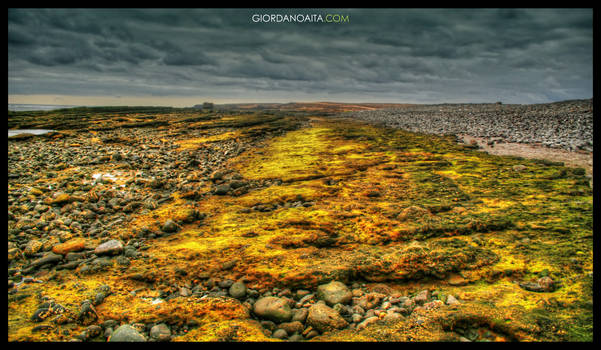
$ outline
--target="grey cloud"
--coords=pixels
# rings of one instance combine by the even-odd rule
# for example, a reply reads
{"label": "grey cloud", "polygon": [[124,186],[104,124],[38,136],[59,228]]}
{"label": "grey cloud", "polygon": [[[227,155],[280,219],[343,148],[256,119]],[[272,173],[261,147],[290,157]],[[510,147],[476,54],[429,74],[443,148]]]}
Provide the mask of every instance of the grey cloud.
{"label": "grey cloud", "polygon": [[[317,100],[329,97],[395,101],[428,102],[434,98],[470,101],[495,100],[505,97],[518,101],[546,102],[551,98],[588,98],[592,96],[592,10],[582,9],[329,9],[313,10],[231,9],[8,9],[9,93],[31,93],[98,94],[112,91],[123,96],[166,93],[187,95],[238,96],[250,97],[289,96],[286,100],[310,96]],[[250,16],[254,13],[317,13],[347,13],[351,22],[340,24],[310,23],[252,23]]]}

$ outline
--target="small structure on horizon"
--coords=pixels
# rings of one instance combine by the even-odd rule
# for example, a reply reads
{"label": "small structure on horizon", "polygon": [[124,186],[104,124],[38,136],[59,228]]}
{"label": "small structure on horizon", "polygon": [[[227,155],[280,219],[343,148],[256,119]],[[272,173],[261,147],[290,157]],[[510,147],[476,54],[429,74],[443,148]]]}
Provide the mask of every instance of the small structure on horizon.
{"label": "small structure on horizon", "polygon": [[194,105],[193,109],[194,108],[201,109],[212,110],[214,108],[214,104],[211,102],[203,102],[202,106],[201,104]]}

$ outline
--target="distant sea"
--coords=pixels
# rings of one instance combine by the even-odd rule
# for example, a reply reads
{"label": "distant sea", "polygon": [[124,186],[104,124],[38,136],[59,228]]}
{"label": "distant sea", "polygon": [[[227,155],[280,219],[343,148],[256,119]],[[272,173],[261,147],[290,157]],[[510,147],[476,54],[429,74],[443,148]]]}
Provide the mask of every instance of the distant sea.
{"label": "distant sea", "polygon": [[44,111],[58,109],[80,107],[73,105],[54,105],[34,104],[8,104],[8,111]]}

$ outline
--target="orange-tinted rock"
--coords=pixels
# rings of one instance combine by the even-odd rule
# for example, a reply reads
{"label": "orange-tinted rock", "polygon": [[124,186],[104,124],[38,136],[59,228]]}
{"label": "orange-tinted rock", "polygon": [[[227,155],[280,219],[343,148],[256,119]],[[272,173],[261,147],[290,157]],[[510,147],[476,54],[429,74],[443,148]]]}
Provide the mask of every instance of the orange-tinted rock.
{"label": "orange-tinted rock", "polygon": [[52,251],[57,254],[60,254],[65,255],[70,252],[76,252],[85,249],[85,240],[83,239],[76,238],[60,244],[53,246]]}
{"label": "orange-tinted rock", "polygon": [[462,286],[467,284],[469,282],[461,276],[457,274],[451,274],[448,279],[448,283],[453,286]]}

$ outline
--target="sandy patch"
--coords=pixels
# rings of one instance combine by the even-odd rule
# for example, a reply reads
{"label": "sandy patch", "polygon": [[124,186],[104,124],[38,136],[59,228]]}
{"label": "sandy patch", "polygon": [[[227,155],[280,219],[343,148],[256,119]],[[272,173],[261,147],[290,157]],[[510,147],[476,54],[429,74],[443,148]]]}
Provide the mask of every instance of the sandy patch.
{"label": "sandy patch", "polygon": [[458,135],[458,137],[468,144],[475,140],[482,150],[495,155],[505,155],[518,156],[531,159],[546,159],[551,161],[562,162],[568,167],[584,168],[587,176],[590,178],[592,188],[593,164],[593,153],[584,151],[571,151],[546,147],[541,145],[531,144],[514,143],[499,141],[495,142],[492,146],[487,143],[494,138],[487,138],[475,137],[467,135]]}

